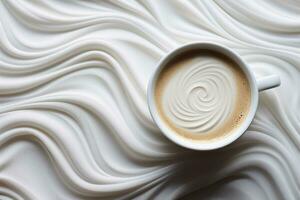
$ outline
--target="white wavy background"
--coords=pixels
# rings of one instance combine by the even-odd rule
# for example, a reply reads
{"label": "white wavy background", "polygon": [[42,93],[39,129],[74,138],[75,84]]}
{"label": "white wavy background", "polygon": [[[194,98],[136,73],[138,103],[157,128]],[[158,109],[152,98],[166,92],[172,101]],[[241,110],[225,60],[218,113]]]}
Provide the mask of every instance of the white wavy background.
{"label": "white wavy background", "polygon": [[[300,199],[300,113],[300,2],[291,0],[231,1],[151,1],[37,1],[1,0],[0,5],[0,170],[0,199],[71,199],[174,199],[178,198],[193,199]],[[186,150],[175,145],[165,138],[155,126],[149,114],[146,99],[146,89],[148,81],[159,59],[173,48],[191,41],[213,41],[232,48],[241,54],[258,76],[275,73],[281,75],[282,83],[280,87],[260,94],[260,105],[254,121],[248,131],[235,143],[221,150],[204,153]]]}

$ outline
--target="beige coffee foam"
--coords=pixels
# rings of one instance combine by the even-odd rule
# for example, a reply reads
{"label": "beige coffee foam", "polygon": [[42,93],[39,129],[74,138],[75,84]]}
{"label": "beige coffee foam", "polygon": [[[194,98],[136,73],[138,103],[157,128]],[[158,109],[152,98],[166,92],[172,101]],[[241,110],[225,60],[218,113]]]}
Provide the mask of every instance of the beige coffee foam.
{"label": "beige coffee foam", "polygon": [[[169,62],[165,67],[158,77],[156,84],[155,91],[155,101],[158,113],[160,117],[173,131],[182,136],[186,138],[194,140],[198,142],[206,142],[222,138],[227,136],[234,132],[245,120],[249,112],[251,101],[251,92],[247,77],[237,64],[229,58],[224,55],[219,53],[206,50],[193,50],[195,51],[185,53]],[[190,58],[200,54],[208,54],[212,56],[216,57],[229,64],[230,68],[234,75],[236,83],[236,104],[234,109],[223,124],[218,126],[207,132],[199,134],[191,133],[177,126],[166,116],[162,108],[162,97],[167,83],[180,68],[184,67],[184,61]]]}

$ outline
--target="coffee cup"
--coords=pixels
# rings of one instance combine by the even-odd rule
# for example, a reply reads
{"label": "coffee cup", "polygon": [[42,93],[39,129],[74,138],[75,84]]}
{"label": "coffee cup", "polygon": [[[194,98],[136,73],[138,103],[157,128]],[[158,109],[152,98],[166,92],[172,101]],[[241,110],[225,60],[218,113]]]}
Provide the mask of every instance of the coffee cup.
{"label": "coffee cup", "polygon": [[[173,50],[160,60],[152,77],[148,85],[147,96],[148,106],[152,117],[154,121],[163,134],[172,141],[180,146],[195,150],[211,150],[220,148],[230,144],[239,138],[247,129],[250,125],[255,115],[257,109],[259,98],[259,92],[268,89],[276,87],[280,85],[280,79],[278,75],[270,75],[263,77],[256,78],[252,71],[239,55],[229,48],[218,44],[206,42],[198,42],[196,43],[190,43]],[[179,59],[181,55],[193,52],[209,51],[212,54],[224,56],[233,62],[237,68],[242,71],[249,87],[249,105],[248,110],[243,119],[230,133],[225,136],[214,139],[199,140],[185,137],[172,128],[170,126],[163,118],[159,111],[158,105],[156,102],[157,93],[156,92],[156,88],[160,79],[162,72],[167,68],[169,63]],[[205,97],[210,95],[201,93],[210,93],[210,91],[203,86],[199,86],[200,90],[197,94],[201,95]],[[201,100],[202,96],[198,97],[192,97]],[[194,120],[191,117],[185,120]],[[232,103],[228,101],[228,105],[232,105]],[[201,80],[201,71],[199,71],[200,77]],[[209,70],[209,67],[204,68]],[[239,112],[238,110],[232,112]],[[205,56],[202,60],[205,60]],[[197,70],[196,68],[191,70]],[[204,70],[203,73],[207,73]],[[195,80],[195,76],[192,76]],[[173,98],[171,96],[167,98]],[[223,130],[219,130],[220,133]],[[175,122],[174,126],[176,126]]]}

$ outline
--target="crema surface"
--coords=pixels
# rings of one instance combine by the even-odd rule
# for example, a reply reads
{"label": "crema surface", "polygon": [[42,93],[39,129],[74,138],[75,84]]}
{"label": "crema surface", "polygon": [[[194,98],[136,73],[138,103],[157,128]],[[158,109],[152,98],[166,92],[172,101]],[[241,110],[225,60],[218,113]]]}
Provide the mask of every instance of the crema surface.
{"label": "crema surface", "polygon": [[187,138],[203,141],[218,139],[231,133],[242,124],[248,113],[250,104],[250,89],[247,78],[237,64],[227,57],[219,53],[205,50],[199,50],[197,51],[187,52],[182,55],[177,56],[176,58],[166,65],[158,78],[155,90],[155,99],[159,114],[165,123],[177,133]]}

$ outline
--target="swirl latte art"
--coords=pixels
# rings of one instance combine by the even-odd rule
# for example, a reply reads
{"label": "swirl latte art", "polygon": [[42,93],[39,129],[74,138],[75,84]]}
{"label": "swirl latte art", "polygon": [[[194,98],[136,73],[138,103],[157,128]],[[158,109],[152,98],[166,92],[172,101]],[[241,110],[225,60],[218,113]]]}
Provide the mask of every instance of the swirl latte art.
{"label": "swirl latte art", "polygon": [[246,76],[238,66],[234,62],[222,55],[207,51],[196,51],[183,55],[168,63],[159,76],[156,88],[156,102],[161,118],[174,130],[181,135],[187,138],[201,140],[210,140],[225,136],[240,125],[247,115],[250,103],[250,90]]}

